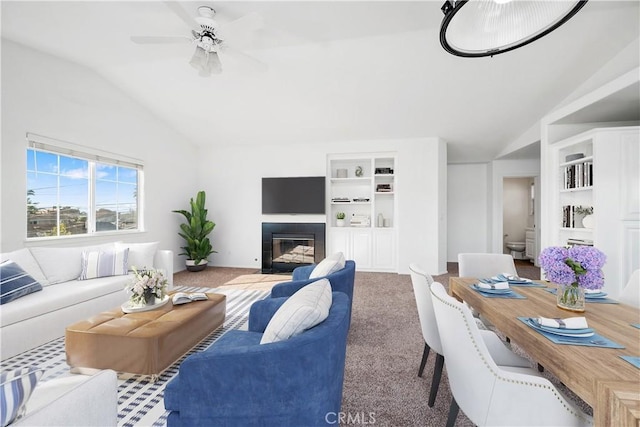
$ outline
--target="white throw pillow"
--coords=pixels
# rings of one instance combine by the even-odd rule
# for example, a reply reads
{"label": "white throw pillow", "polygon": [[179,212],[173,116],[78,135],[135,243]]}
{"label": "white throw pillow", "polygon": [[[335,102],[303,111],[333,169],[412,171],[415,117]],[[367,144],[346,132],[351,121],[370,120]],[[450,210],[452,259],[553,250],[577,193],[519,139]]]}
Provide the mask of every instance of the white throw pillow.
{"label": "white throw pillow", "polygon": [[281,341],[300,334],[304,331],[313,327],[325,320],[327,318],[332,302],[332,292],[330,284],[327,279],[322,279],[303,287],[286,300],[273,316],[265,329],[260,344],[264,344]]}
{"label": "white throw pillow", "polygon": [[139,270],[153,268],[154,266],[154,259],[159,243],[160,242],[140,243],[136,243],[116,242],[115,246],[117,250],[129,248],[128,260],[129,270],[131,270],[134,266]]}
{"label": "white throw pillow", "polygon": [[114,245],[112,242],[93,246],[60,248],[50,247],[34,247],[30,248],[31,252],[39,265],[46,278],[51,285],[77,279],[81,275],[82,261],[82,252],[85,250],[114,250]]}
{"label": "white throw pillow", "polygon": [[325,277],[330,274],[334,272],[338,271],[344,268],[346,262],[344,256],[342,252],[338,252],[326,258],[319,263],[313,270],[309,276],[310,279]]}
{"label": "white throw pillow", "polygon": [[34,257],[51,285],[77,279],[81,272],[81,263],[82,247],[64,248],[40,247],[32,247],[30,249]]}
{"label": "white throw pillow", "polygon": [[12,252],[0,254],[0,262],[10,259],[16,263],[32,277],[45,287],[49,282],[46,278],[40,267],[28,248],[24,248]]}
{"label": "white throw pillow", "polygon": [[82,256],[82,264],[81,273],[77,280],[85,280],[94,278],[121,275],[126,275],[128,272],[128,256],[129,248],[105,251],[83,251]]}

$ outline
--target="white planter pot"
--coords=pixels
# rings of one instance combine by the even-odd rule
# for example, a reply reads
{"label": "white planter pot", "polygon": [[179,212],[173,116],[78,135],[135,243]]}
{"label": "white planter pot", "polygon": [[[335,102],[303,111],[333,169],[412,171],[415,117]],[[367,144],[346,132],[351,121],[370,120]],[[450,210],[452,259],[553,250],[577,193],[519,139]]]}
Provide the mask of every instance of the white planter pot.
{"label": "white planter pot", "polygon": [[343,219],[337,219],[336,221],[336,225],[339,227],[344,227],[345,225],[345,220]]}
{"label": "white planter pot", "polygon": [[201,271],[205,269],[209,261],[205,259],[201,260],[197,265],[194,260],[188,259],[185,262],[187,271],[196,272]]}
{"label": "white planter pot", "polygon": [[584,228],[591,229],[593,228],[594,224],[594,220],[593,215],[586,215],[582,220],[582,224]]}

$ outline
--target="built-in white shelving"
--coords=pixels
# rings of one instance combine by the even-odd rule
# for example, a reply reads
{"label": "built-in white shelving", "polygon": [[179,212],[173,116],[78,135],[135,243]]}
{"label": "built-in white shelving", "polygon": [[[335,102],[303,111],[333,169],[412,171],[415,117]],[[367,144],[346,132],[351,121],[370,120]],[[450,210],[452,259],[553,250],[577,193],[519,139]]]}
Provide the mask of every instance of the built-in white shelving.
{"label": "built-in white shelving", "polygon": [[[396,171],[397,157],[395,153],[362,153],[358,154],[332,154],[327,157],[327,202],[329,207],[327,221],[327,243],[328,253],[342,251],[348,259],[355,259],[358,270],[381,271],[397,271],[396,249],[397,243],[397,228]],[[338,226],[337,212],[345,212],[344,225]]]}
{"label": "built-in white shelving", "polygon": [[[571,244],[592,244],[606,254],[607,260],[603,269],[606,291],[615,299],[633,271],[640,267],[640,129],[640,115],[637,106],[640,102],[639,70],[635,69],[551,113],[542,120],[541,153],[542,208],[541,213],[541,248]],[[576,206],[593,207],[593,213],[587,221],[583,221],[584,214],[576,211]]]}

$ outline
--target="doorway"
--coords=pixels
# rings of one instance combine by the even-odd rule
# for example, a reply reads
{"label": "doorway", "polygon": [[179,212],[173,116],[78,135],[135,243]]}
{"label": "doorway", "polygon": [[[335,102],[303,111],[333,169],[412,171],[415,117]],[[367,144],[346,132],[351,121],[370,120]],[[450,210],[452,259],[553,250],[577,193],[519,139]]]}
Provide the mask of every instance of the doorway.
{"label": "doorway", "polygon": [[506,254],[512,254],[516,260],[534,260],[537,253],[535,242],[530,241],[532,236],[535,240],[536,210],[536,178],[532,177],[504,177],[502,188],[502,216],[503,222],[502,227],[503,233],[502,252]]}

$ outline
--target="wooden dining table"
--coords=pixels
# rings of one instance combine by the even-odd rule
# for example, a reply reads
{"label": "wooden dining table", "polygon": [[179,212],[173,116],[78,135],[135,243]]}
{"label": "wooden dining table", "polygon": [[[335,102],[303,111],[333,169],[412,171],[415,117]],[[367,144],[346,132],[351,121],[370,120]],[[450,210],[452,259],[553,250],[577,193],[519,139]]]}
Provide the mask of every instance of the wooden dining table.
{"label": "wooden dining table", "polygon": [[[449,294],[467,303],[528,354],[532,359],[554,375],[571,390],[593,408],[595,426],[611,426],[640,425],[640,370],[619,356],[640,356],[640,329],[631,325],[640,323],[640,309],[624,304],[592,303],[587,302],[584,314],[559,309],[556,304],[556,295],[538,287],[511,287],[514,291],[526,297],[522,299],[492,298],[483,296],[471,288],[471,284],[478,283],[478,278],[450,277],[449,282]],[[523,316],[532,317],[564,318],[583,315],[587,320],[589,327],[594,328],[595,332],[625,347],[624,349],[617,349],[554,343],[518,319]],[[547,282],[538,282],[554,289],[554,284]]]}

